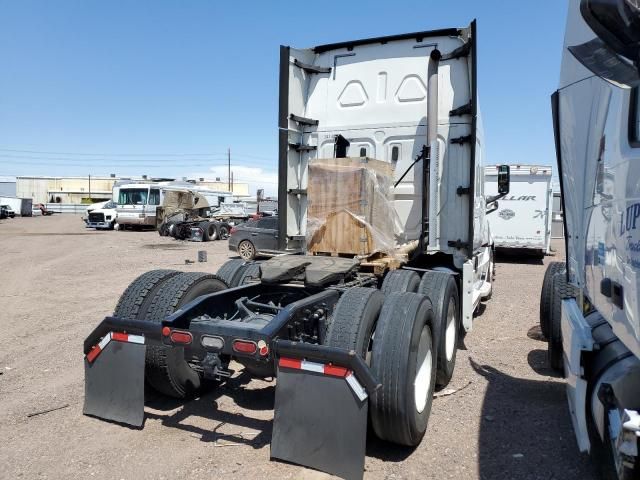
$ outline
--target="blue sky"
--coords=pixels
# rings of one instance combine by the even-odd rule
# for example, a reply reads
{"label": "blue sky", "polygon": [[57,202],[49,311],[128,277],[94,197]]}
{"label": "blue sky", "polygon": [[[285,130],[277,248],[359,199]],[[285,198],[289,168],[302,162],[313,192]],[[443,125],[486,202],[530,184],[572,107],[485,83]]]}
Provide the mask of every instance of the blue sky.
{"label": "blue sky", "polygon": [[555,162],[549,98],[558,81],[567,1],[513,2],[493,0],[444,1],[290,2],[241,2],[142,0],[134,1],[62,0],[56,1],[0,0],[0,175],[69,175],[104,174],[226,177],[225,151],[231,147],[234,175],[237,180],[261,180],[268,191],[275,192],[277,152],[278,64],[280,43],[301,47],[358,38],[465,25],[474,18],[478,19],[479,59],[479,91],[486,137],[488,163],[532,163],[551,164]]}

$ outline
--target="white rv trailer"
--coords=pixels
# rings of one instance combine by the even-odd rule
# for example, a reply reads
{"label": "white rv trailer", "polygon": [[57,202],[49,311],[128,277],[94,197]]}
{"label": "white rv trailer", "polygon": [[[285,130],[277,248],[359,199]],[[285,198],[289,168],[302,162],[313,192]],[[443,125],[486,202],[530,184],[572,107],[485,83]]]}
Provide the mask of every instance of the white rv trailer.
{"label": "white rv trailer", "polygon": [[549,266],[542,289],[540,316],[542,331],[547,335],[550,365],[565,374],[569,407],[579,450],[591,453],[604,478],[624,480],[640,478],[640,124],[640,6],[636,0],[570,0],[567,20],[559,89],[552,95],[552,108],[565,223],[566,263],[554,262]]}
{"label": "white rv trailer", "polygon": [[[510,171],[511,179],[510,192],[499,201],[497,210],[488,216],[491,235],[496,249],[501,249],[529,253],[543,257],[549,253],[550,248],[553,195],[551,183],[552,173],[550,166],[532,165],[510,165]],[[485,193],[491,195],[497,194],[498,166],[486,166],[485,171]]]}

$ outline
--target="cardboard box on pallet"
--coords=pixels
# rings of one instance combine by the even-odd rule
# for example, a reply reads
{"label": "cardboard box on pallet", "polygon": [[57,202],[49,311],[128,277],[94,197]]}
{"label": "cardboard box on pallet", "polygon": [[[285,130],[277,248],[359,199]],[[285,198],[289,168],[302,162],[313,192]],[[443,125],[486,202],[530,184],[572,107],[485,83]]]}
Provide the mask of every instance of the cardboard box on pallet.
{"label": "cardboard box on pallet", "polygon": [[365,256],[378,252],[391,253],[396,245],[395,236],[398,226],[397,214],[392,203],[393,167],[390,163],[365,157],[348,158],[315,159],[309,163],[307,248],[308,252],[354,256]]}

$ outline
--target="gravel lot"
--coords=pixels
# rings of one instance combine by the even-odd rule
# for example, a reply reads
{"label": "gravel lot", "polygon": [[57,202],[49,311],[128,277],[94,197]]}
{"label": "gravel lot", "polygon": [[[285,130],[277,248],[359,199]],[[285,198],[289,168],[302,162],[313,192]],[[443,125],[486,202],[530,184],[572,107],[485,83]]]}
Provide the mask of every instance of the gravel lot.
{"label": "gravel lot", "polygon": [[[186,243],[160,237],[154,232],[98,232],[85,229],[78,216],[56,216],[0,220],[0,478],[212,479],[217,478],[330,478],[325,474],[269,460],[274,384],[239,375],[220,388],[184,405],[152,397],[146,409],[146,423],[141,431],[83,416],[83,368],[82,341],[104,316],[111,314],[121,292],[138,274],[156,268],[214,272],[229,257],[226,242]],[[435,399],[427,435],[417,450],[402,449],[370,438],[368,442],[365,479],[454,478],[477,479],[595,479],[588,461],[578,453],[570,424],[562,382],[546,367],[546,343],[540,341],[537,328],[539,292],[545,267],[541,262],[499,259],[493,297],[475,320],[474,329],[466,337],[450,387],[460,389],[457,393]],[[200,249],[208,251],[208,263],[185,265],[185,259],[195,260]],[[62,409],[28,418],[30,413],[67,405]]]}

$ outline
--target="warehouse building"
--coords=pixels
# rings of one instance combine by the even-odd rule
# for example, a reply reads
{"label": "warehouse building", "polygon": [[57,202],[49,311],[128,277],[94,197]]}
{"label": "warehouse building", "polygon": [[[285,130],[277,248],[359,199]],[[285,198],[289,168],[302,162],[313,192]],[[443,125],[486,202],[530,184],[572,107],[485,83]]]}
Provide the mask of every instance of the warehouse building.
{"label": "warehouse building", "polygon": [[0,176],[0,196],[12,197],[16,197],[16,181],[15,177],[8,177]]}
{"label": "warehouse building", "polygon": [[[42,176],[19,176],[15,179],[13,196],[32,199],[33,203],[87,204],[109,200],[112,196],[112,190],[115,182],[121,180],[130,180],[148,182],[155,180],[145,176],[136,178],[111,176],[76,176],[64,177]],[[227,191],[228,184],[220,179],[210,180],[203,178],[195,180],[188,180],[184,177],[183,180],[215,190]],[[242,198],[249,195],[249,186],[245,183],[234,183],[232,191],[235,197]],[[171,179],[163,178],[164,182]]]}

